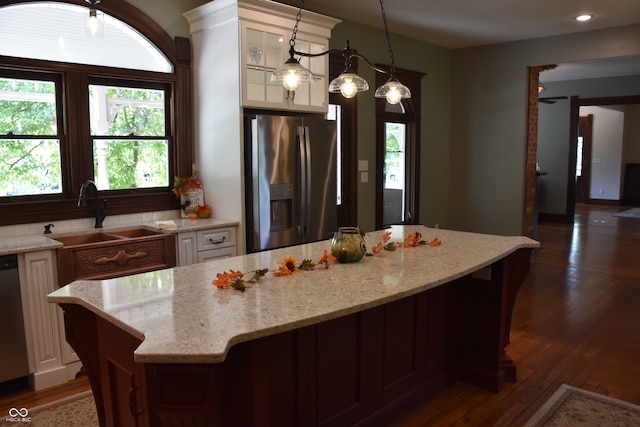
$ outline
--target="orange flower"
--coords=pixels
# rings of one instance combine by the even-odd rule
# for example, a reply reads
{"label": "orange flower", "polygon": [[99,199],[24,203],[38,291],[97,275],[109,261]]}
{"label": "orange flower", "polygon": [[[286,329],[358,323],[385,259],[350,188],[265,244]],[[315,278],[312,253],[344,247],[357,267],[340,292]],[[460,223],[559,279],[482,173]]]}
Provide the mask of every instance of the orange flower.
{"label": "orange flower", "polygon": [[391,231],[386,231],[383,235],[383,243],[387,243],[390,240],[391,236]]}
{"label": "orange flower", "polygon": [[280,269],[274,273],[274,276],[283,276],[295,274],[298,272],[298,267],[297,267],[295,258],[290,256],[285,258],[280,262],[279,267]]}
{"label": "orange flower", "polygon": [[429,244],[429,246],[437,246],[441,244],[442,243],[440,239],[437,237],[436,236]]}
{"label": "orange flower", "polygon": [[221,289],[232,287],[242,287],[244,281],[243,277],[243,273],[239,271],[230,270],[230,272],[217,273],[217,278],[212,281],[212,284]]}
{"label": "orange flower", "polygon": [[383,242],[380,242],[372,248],[372,252],[375,254],[377,254],[382,250],[384,245]]}
{"label": "orange flower", "polygon": [[329,262],[336,262],[337,258],[332,254],[324,250],[324,252],[323,256],[317,263],[318,265],[323,264],[325,265],[325,269],[329,267]]}
{"label": "orange flower", "polygon": [[404,242],[397,244],[401,247],[414,247],[421,243],[421,233],[417,232],[411,234],[406,237]]}

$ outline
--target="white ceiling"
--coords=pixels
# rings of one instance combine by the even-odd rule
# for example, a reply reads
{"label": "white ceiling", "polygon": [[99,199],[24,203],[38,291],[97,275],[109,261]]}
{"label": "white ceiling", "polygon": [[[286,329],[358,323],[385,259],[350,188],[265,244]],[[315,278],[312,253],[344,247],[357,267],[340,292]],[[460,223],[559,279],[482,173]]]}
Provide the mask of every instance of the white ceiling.
{"label": "white ceiling", "polygon": [[[573,33],[640,23],[640,0],[387,0],[384,4],[389,31],[450,49],[454,49]],[[303,8],[324,14],[361,23],[383,29],[380,0],[305,0]],[[640,74],[640,58],[628,57],[611,62],[596,61],[592,64],[560,64],[556,70],[544,72],[546,81]],[[585,24],[575,21],[575,16],[586,13],[593,15],[593,19]],[[299,6],[299,0],[277,0],[282,3]]]}

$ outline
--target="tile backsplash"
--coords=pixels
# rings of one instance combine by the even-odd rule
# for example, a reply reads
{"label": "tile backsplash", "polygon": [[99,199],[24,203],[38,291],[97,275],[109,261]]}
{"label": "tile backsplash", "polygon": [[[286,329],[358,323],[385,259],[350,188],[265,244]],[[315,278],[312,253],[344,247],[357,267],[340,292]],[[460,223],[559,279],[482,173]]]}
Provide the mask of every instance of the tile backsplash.
{"label": "tile backsplash", "polygon": [[[51,229],[52,234],[56,234],[93,229],[95,219],[93,217],[80,219],[54,221],[48,222],[12,225],[0,227],[0,239],[36,235],[44,235],[44,226],[50,223],[54,225]],[[103,228],[108,228],[133,226],[152,221],[173,219],[180,218],[180,210],[169,210],[167,211],[161,211],[119,215],[111,215],[107,216],[103,224]]]}

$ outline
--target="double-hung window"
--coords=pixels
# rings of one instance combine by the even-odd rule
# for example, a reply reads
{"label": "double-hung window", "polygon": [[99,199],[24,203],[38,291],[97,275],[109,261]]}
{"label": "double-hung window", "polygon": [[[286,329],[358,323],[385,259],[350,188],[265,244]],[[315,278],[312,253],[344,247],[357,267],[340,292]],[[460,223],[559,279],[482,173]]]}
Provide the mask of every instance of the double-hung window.
{"label": "double-hung window", "polygon": [[51,74],[6,72],[0,72],[0,197],[62,194],[62,177],[61,152],[64,141],[61,122],[60,99],[61,87],[59,75]]}
{"label": "double-hung window", "polygon": [[126,190],[140,188],[167,187],[170,183],[169,170],[169,149],[171,138],[168,132],[170,125],[167,121],[169,108],[167,101],[170,96],[169,90],[161,85],[154,87],[129,87],[96,80],[89,87],[90,122],[94,178],[98,190]]}

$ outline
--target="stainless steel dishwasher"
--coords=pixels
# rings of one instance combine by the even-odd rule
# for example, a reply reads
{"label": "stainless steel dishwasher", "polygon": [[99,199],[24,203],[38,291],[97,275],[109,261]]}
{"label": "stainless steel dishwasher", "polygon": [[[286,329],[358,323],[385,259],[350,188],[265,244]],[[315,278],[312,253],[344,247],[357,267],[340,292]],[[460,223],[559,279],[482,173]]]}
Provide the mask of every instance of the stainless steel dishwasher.
{"label": "stainless steel dishwasher", "polygon": [[0,383],[25,376],[29,374],[28,360],[20,288],[18,274],[17,255],[0,256]]}

